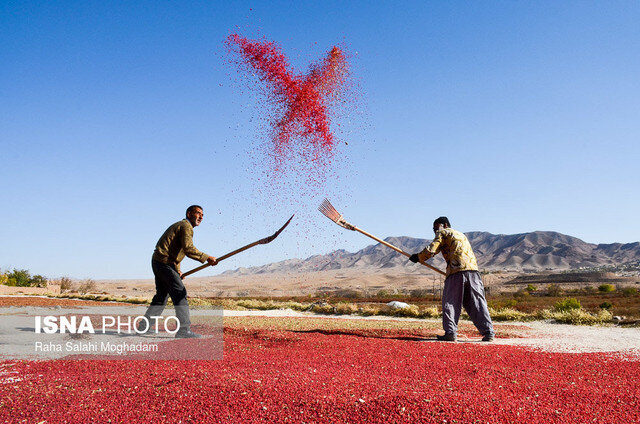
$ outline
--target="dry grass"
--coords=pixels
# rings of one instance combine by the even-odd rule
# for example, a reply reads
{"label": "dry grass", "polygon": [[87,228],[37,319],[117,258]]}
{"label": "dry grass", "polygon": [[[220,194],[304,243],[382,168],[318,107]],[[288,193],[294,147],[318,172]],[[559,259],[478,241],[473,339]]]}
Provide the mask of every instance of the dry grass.
{"label": "dry grass", "polygon": [[94,280],[90,279],[86,279],[80,283],[77,290],[82,294],[92,293],[93,292],[97,291],[97,286]]}
{"label": "dry grass", "polygon": [[577,325],[599,325],[612,322],[612,314],[608,311],[602,308],[598,313],[594,314],[587,312],[581,309],[572,309],[565,311],[553,312],[552,317],[556,322]]}
{"label": "dry grass", "polygon": [[490,313],[492,320],[497,321],[527,321],[531,320],[531,315],[511,308],[506,308],[495,310],[490,308]]}
{"label": "dry grass", "polygon": [[137,304],[149,304],[150,300],[146,298],[140,297],[131,297],[121,296],[103,295],[89,294],[67,293],[60,294],[52,295],[49,297],[68,299],[90,300],[94,301],[111,302],[119,302]]}

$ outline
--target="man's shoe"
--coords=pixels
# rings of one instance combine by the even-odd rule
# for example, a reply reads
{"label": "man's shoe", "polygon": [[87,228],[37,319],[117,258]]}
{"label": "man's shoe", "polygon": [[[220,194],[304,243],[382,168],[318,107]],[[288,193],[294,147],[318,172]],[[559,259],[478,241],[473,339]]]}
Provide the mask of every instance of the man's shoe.
{"label": "man's shoe", "polygon": [[436,337],[438,341],[448,341],[453,342],[457,341],[457,337],[455,335],[451,334],[447,334],[443,335],[437,335]]}
{"label": "man's shoe", "polygon": [[495,338],[494,335],[489,334],[484,336],[483,335],[482,342],[493,342]]}
{"label": "man's shoe", "polygon": [[189,330],[183,331],[180,330],[176,333],[175,338],[201,338],[202,336]]}

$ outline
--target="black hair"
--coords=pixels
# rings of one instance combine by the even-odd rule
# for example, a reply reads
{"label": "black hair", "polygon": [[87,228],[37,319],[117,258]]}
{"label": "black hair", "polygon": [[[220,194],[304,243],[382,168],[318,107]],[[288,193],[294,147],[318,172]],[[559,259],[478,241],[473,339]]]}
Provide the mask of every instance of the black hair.
{"label": "black hair", "polygon": [[446,225],[447,227],[451,227],[451,225],[447,217],[443,216],[441,216],[434,221],[434,226],[440,224]]}
{"label": "black hair", "polygon": [[200,206],[198,205],[192,205],[188,207],[186,211],[186,215],[187,217],[189,213],[197,209],[203,210],[204,209]]}

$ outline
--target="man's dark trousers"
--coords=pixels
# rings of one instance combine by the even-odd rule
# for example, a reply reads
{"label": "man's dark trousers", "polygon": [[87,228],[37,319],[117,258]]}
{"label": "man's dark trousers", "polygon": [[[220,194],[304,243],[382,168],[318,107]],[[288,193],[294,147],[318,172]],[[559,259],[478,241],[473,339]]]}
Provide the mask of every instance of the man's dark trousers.
{"label": "man's dark trousers", "polygon": [[443,314],[443,327],[446,334],[456,335],[458,322],[463,305],[474,325],[485,336],[492,336],[495,334],[489,312],[482,282],[478,271],[460,271],[450,275],[445,280],[442,302]]}
{"label": "man's dark trousers", "polygon": [[[180,332],[190,330],[190,320],[186,289],[175,266],[162,263],[152,259],[152,267],[155,278],[156,292],[145,315],[148,318],[161,315],[170,296],[175,308],[177,318],[180,324]],[[149,320],[153,323],[155,321]]]}

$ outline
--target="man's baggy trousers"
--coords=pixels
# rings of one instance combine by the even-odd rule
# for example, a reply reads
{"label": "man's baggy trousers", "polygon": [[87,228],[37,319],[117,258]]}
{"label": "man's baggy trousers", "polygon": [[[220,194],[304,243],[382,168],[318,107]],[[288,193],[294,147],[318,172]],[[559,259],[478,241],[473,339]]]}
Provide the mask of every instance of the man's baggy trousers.
{"label": "man's baggy trousers", "polygon": [[485,336],[494,335],[494,331],[489,313],[482,281],[478,271],[461,271],[450,275],[445,279],[442,302],[443,316],[443,327],[446,334],[457,335],[457,326],[461,312],[463,306],[474,324],[481,334]]}
{"label": "man's baggy trousers", "polygon": [[175,266],[152,260],[152,267],[155,278],[156,292],[145,315],[148,318],[161,315],[170,296],[174,305],[176,313],[176,317],[180,324],[179,331],[186,331],[190,330],[190,320],[186,289]]}

